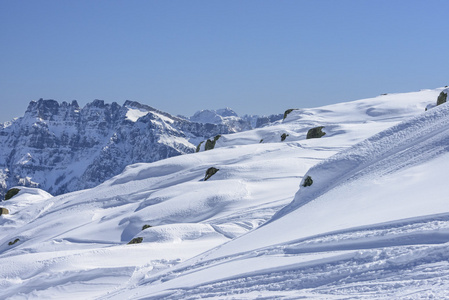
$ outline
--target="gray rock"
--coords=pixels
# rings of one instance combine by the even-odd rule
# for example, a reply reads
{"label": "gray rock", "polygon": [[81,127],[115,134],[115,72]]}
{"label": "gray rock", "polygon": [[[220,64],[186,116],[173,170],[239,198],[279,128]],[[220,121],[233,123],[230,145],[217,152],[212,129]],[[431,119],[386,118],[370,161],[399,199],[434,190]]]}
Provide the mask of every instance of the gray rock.
{"label": "gray rock", "polygon": [[20,241],[21,240],[17,238],[13,241],[11,241],[7,244],[10,246],[11,246]]}
{"label": "gray rock", "polygon": [[294,110],[298,110],[296,109],[287,109],[284,113],[283,117],[284,121],[288,115],[289,114]]}
{"label": "gray rock", "polygon": [[303,184],[302,185],[303,187],[307,187],[312,185],[313,183],[313,181],[311,177],[309,176],[307,176],[304,180]]}
{"label": "gray rock", "polygon": [[205,147],[205,151],[214,149],[215,145],[217,141],[221,136],[222,135],[216,135],[213,139],[213,140],[208,139],[206,142]]}
{"label": "gray rock", "polygon": [[153,226],[146,224],[144,226],[143,224],[142,231]]}
{"label": "gray rock", "polygon": [[445,103],[447,99],[447,93],[444,92],[446,91],[442,91],[439,95],[437,99],[437,105],[439,105]]}
{"label": "gray rock", "polygon": [[326,133],[321,130],[325,127],[323,126],[319,126],[321,127],[316,127],[311,129],[308,131],[306,139],[316,138],[320,138],[326,134]]}
{"label": "gray rock", "polygon": [[211,167],[207,169],[205,176],[204,181],[208,180],[208,179],[219,171],[220,170],[214,167]]}
{"label": "gray rock", "polygon": [[8,190],[6,194],[5,195],[5,200],[9,200],[10,199],[16,195],[20,192],[20,189],[16,188],[11,188],[13,189]]}
{"label": "gray rock", "polygon": [[135,244],[142,243],[143,239],[143,237],[135,237],[137,238],[133,238],[128,244]]}

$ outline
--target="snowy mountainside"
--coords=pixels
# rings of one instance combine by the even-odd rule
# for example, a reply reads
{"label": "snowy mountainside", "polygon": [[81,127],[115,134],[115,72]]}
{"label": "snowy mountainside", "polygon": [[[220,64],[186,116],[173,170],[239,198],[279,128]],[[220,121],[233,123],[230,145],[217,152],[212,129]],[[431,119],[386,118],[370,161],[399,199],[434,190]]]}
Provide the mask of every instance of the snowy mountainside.
{"label": "snowy mountainside", "polygon": [[[282,134],[286,134],[285,142],[296,141],[302,141],[302,145],[306,145],[316,143],[316,139],[306,140],[308,130],[315,127],[324,126],[325,137],[333,137],[327,142],[344,147],[352,145],[373,134],[396,124],[406,118],[414,116],[425,111],[427,105],[436,102],[438,95],[443,89],[434,90],[424,90],[417,92],[381,95],[377,97],[313,108],[293,109],[283,121],[274,122],[267,127],[257,128],[251,131],[220,136],[214,144],[214,148],[260,143],[281,142]],[[205,140],[200,145],[199,151],[204,151],[206,146]]]}
{"label": "snowy mountainside", "polygon": [[38,187],[56,195],[86,188],[91,188],[118,174],[129,164],[140,162],[151,162],[178,155],[194,152],[196,143],[212,135],[229,133],[234,129],[224,124],[201,124],[182,119],[137,102],[126,101],[122,107],[116,103],[108,104],[101,100],[96,100],[81,108],[75,100],[71,103],[40,99],[30,103],[23,117],[0,125],[0,196],[4,195],[7,189],[15,185]]}
{"label": "snowy mountainside", "polygon": [[[442,134],[433,141],[446,141],[447,129],[445,124],[449,111],[444,104],[425,112],[426,105],[435,101],[441,89],[412,93],[383,96],[321,108],[292,111],[284,121],[255,130],[221,136],[213,150],[173,157],[155,162],[130,165],[120,174],[94,188],[53,197],[36,189],[26,189],[10,200],[0,203],[11,212],[0,217],[0,264],[9,268],[0,268],[0,296],[9,299],[81,299],[113,299],[166,298],[170,299],[227,298],[336,298],[382,296],[405,296],[414,289],[418,296],[442,296],[445,290],[446,229],[449,218],[440,196],[447,193],[441,184],[446,168],[444,147],[418,161],[420,151],[434,147],[424,133],[440,127]],[[366,148],[380,149],[379,142],[394,133],[397,142],[391,144],[384,154],[367,150],[359,145],[374,145]],[[326,135],[318,139],[306,139],[307,129],[324,124]],[[341,167],[347,176],[335,178],[326,178],[326,168],[337,172]],[[419,200],[430,190],[432,199],[428,209]],[[397,169],[393,156],[409,148]],[[298,188],[305,175],[313,178],[312,186]],[[209,166],[219,171],[205,182],[204,177]],[[358,172],[352,161],[364,161],[363,170],[374,171]],[[413,148],[413,133],[422,142],[420,147]],[[126,245],[130,240],[141,237],[141,244]],[[387,165],[392,170],[386,174],[377,172]],[[135,112],[127,118],[134,118],[140,113]],[[281,142],[282,133],[290,134]],[[415,164],[407,164],[409,157]]]}
{"label": "snowy mountainside", "polygon": [[295,299],[300,298],[323,299],[359,298],[382,299],[401,298],[414,299],[447,297],[449,290],[449,208],[447,201],[446,175],[449,164],[449,106],[444,104],[418,116],[400,123],[365,140],[313,166],[302,178],[309,176],[314,180],[312,186],[303,187],[304,179],[293,201],[261,227],[190,260],[146,278],[142,278],[140,282],[115,293],[112,299],[146,298],[189,299],[205,297],[252,299],[258,297]]}

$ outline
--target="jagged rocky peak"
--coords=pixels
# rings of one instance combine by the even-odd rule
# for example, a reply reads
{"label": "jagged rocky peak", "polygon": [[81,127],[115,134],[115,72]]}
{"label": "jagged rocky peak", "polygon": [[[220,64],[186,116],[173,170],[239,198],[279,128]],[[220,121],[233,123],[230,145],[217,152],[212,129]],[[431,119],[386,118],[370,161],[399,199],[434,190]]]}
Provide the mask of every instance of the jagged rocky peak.
{"label": "jagged rocky peak", "polygon": [[65,116],[69,115],[73,115],[79,112],[80,108],[77,101],[73,100],[70,104],[64,101],[60,104],[56,100],[50,99],[45,100],[41,98],[37,101],[32,101],[30,102],[24,116],[28,116],[32,118],[38,118],[44,120],[53,120],[57,116],[61,115]]}
{"label": "jagged rocky peak", "polygon": [[53,100],[45,100],[41,98],[37,101],[31,101],[26,111],[26,114],[30,114],[33,117],[40,118],[44,120],[50,120],[53,115],[57,115],[59,112],[59,104],[57,101]]}
{"label": "jagged rocky peak", "polygon": [[209,109],[203,110],[197,112],[191,117],[190,118],[191,121],[201,123],[205,123],[218,124],[223,123],[223,121],[227,118],[238,118],[238,117],[237,113],[230,108],[222,108],[224,109],[213,110]]}

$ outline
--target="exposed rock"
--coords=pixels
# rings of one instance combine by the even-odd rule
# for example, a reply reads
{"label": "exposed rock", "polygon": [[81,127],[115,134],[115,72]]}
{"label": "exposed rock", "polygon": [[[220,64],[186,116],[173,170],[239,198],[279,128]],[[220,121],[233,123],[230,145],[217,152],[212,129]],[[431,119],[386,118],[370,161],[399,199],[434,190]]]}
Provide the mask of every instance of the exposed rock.
{"label": "exposed rock", "polygon": [[8,190],[6,194],[5,195],[5,200],[9,200],[10,199],[19,193],[20,189],[16,188],[11,188],[13,189]]}
{"label": "exposed rock", "polygon": [[311,186],[313,183],[313,181],[311,177],[309,176],[307,176],[304,180],[303,184],[301,185],[304,187]]}
{"label": "exposed rock", "polygon": [[320,138],[326,134],[326,133],[321,130],[325,127],[323,126],[319,126],[321,127],[316,127],[311,129],[308,131],[306,139],[316,138]]}
{"label": "exposed rock", "polygon": [[222,135],[216,135],[213,140],[208,139],[206,142],[205,147],[205,151],[214,149],[216,142],[221,136]]}
{"label": "exposed rock", "polygon": [[295,109],[287,109],[284,113],[283,118],[285,120],[289,113],[290,114],[293,110],[297,110]]}
{"label": "exposed rock", "polygon": [[289,135],[285,133],[284,132],[281,136],[281,141],[285,141],[285,140]]}
{"label": "exposed rock", "polygon": [[20,241],[21,240],[17,238],[13,241],[11,241],[7,244],[10,246],[11,246]]}
{"label": "exposed rock", "polygon": [[133,238],[128,244],[135,244],[142,243],[143,239],[143,237],[135,237],[137,238]]}
{"label": "exposed rock", "polygon": [[447,93],[444,91],[442,91],[439,95],[437,99],[437,105],[439,105],[445,103],[447,99]]}
{"label": "exposed rock", "polygon": [[0,207],[0,215],[9,214],[9,210],[6,208]]}
{"label": "exposed rock", "polygon": [[146,224],[144,226],[143,224],[142,231],[153,226]]}
{"label": "exposed rock", "polygon": [[197,145],[196,150],[196,152],[199,152],[202,144],[203,144],[204,141],[202,141]]}
{"label": "exposed rock", "polygon": [[204,181],[208,180],[209,178],[219,171],[220,170],[214,167],[211,167],[207,169],[205,176]]}

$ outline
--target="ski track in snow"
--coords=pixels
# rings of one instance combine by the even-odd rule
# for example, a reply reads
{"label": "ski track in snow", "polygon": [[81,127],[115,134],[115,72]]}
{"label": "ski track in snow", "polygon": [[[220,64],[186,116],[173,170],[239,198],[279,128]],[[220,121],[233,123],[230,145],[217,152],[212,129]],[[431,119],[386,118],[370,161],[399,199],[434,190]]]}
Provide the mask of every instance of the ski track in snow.
{"label": "ski track in snow", "polygon": [[[225,263],[236,265],[243,263],[251,264],[251,260],[285,257],[283,267],[279,262],[275,268],[260,269],[247,274],[240,274],[195,286],[165,291],[152,296],[147,294],[146,299],[156,299],[162,296],[166,299],[200,299],[218,297],[252,299],[255,293],[263,294],[267,291],[286,298],[308,297],[313,298],[382,298],[386,299],[400,295],[406,297],[447,296],[443,293],[449,288],[449,251],[449,214],[434,216],[429,216],[419,220],[406,220],[388,224],[380,224],[371,228],[363,228],[328,234],[253,252],[204,262],[198,262],[194,265],[154,277],[141,283],[147,285],[162,283],[178,277],[189,276],[208,268],[216,268],[220,271],[220,265]],[[439,287],[437,291],[430,290],[428,285]],[[410,292],[411,286],[416,286],[414,292]],[[302,262],[295,262],[298,256]]]}

